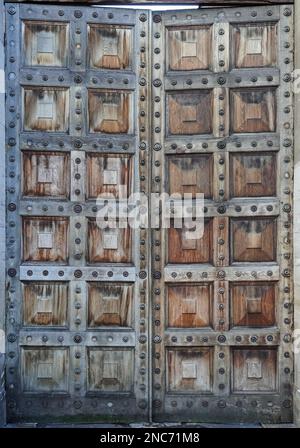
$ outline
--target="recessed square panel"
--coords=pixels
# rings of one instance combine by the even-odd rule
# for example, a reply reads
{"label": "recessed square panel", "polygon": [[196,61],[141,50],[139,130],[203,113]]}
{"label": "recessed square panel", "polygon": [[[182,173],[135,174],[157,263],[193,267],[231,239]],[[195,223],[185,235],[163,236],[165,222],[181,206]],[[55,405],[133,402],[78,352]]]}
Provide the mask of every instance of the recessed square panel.
{"label": "recessed square panel", "polygon": [[234,67],[238,68],[259,67],[276,66],[277,62],[278,45],[277,24],[261,24],[239,24],[234,26],[232,30],[233,46],[233,63]]}
{"label": "recessed square panel", "polygon": [[185,285],[181,284],[173,285],[168,285],[167,291],[168,303],[168,327],[192,328],[211,327],[213,294],[213,283],[202,283],[200,284]]}
{"label": "recessed square panel", "polygon": [[45,348],[37,347],[30,347],[21,350],[21,360],[22,386],[23,392],[46,393],[67,393],[69,385],[69,350],[66,348],[59,348],[49,347]]}
{"label": "recessed square panel", "polygon": [[204,198],[211,198],[212,194],[213,170],[213,160],[211,154],[204,154],[202,155],[195,155],[173,156],[168,156],[168,181],[169,193],[172,194],[178,193],[182,195],[188,193],[195,197],[197,193],[204,194]]}
{"label": "recessed square panel", "polygon": [[230,156],[230,183],[231,197],[251,197],[276,196],[276,154],[272,153],[258,153],[232,153]]}
{"label": "recessed square panel", "polygon": [[[187,238],[186,231],[184,228],[175,228],[173,220],[172,219],[170,228],[168,230],[168,263],[211,263],[212,257],[212,220],[205,220],[204,227],[204,231],[202,237],[200,238],[191,239]],[[192,232],[188,231],[189,235]]]}
{"label": "recessed square panel", "polygon": [[68,231],[69,223],[68,218],[56,217],[23,217],[23,261],[56,262],[66,262],[68,258]]}
{"label": "recessed square panel", "polygon": [[23,195],[33,197],[46,197],[68,198],[70,186],[70,171],[69,154],[64,152],[35,152],[25,151],[23,154],[23,175],[22,179],[23,191]]}
{"label": "recessed square panel", "polygon": [[175,92],[167,94],[167,100],[168,134],[179,135],[211,134],[212,130],[213,104],[212,95],[212,91],[208,90],[196,91],[185,91]]}
{"label": "recessed square panel", "polygon": [[23,23],[23,48],[24,66],[47,66],[66,67],[67,65],[69,50],[69,28],[68,24],[51,22],[29,22],[27,21]]}
{"label": "recessed square panel", "polygon": [[89,153],[87,157],[87,197],[91,199],[97,198],[109,194],[116,198],[126,198],[131,194],[133,178],[133,168],[131,156],[121,155],[107,154]]}
{"label": "recessed square panel", "polygon": [[37,283],[30,282],[22,284],[23,294],[23,321],[24,325],[45,326],[67,326],[68,295],[68,284],[61,282],[39,282]]}
{"label": "recessed square panel", "polygon": [[88,323],[89,327],[103,327],[107,326],[130,327],[132,323],[133,293],[133,284],[123,283],[107,284],[103,283],[91,282],[88,288]]}
{"label": "recessed square panel", "polygon": [[175,348],[167,350],[167,391],[170,393],[207,393],[212,391],[212,349],[209,347],[195,347],[193,348]]}
{"label": "recessed square panel", "polygon": [[119,90],[113,91],[89,90],[88,95],[88,121],[89,119],[88,128],[91,133],[97,132],[111,134],[118,133],[133,134],[133,118],[132,93]]}
{"label": "recessed square panel", "polygon": [[111,393],[116,392],[131,392],[133,388],[133,373],[134,363],[133,350],[125,349],[115,347],[112,351],[108,348],[89,348],[87,353],[88,357],[88,392],[107,392]]}
{"label": "recessed square panel", "polygon": [[132,34],[132,28],[115,25],[102,25],[90,24],[88,27],[88,63],[91,68],[102,69],[115,69],[119,70],[132,68],[132,54],[134,53],[133,49]]}
{"label": "recessed square panel", "polygon": [[232,219],[231,224],[231,234],[232,262],[267,262],[276,261],[276,220],[273,218],[252,218],[247,219]]}
{"label": "recessed square panel", "polygon": [[232,374],[232,388],[233,392],[242,393],[252,393],[275,392],[277,388],[277,348],[250,348],[242,347],[244,348],[232,349],[232,356],[233,369]]}
{"label": "recessed square panel", "polygon": [[88,251],[87,256],[88,262],[93,263],[112,262],[127,263],[131,262],[131,229],[128,224],[124,229],[119,226],[119,222],[116,223],[116,228],[102,228],[98,226],[96,220],[91,217],[88,221]]}
{"label": "recessed square panel", "polygon": [[64,132],[68,131],[69,123],[69,93],[68,89],[53,87],[48,88],[40,87],[25,87],[23,93],[24,97],[23,114],[23,129],[26,131],[35,131]]}
{"label": "recessed square panel", "polygon": [[276,93],[274,89],[260,88],[231,89],[231,131],[234,133],[248,133],[271,132],[276,131]]}
{"label": "recessed square panel", "polygon": [[201,26],[177,27],[171,27],[167,29],[167,49],[166,53],[167,57],[167,66],[168,70],[202,70],[209,69],[211,62],[211,43],[212,39],[211,26]]}
{"label": "recessed square panel", "polygon": [[275,325],[276,303],[276,292],[275,283],[271,282],[266,283],[260,282],[241,282],[237,283],[231,283],[230,289],[231,305],[231,322],[233,327],[266,327]]}

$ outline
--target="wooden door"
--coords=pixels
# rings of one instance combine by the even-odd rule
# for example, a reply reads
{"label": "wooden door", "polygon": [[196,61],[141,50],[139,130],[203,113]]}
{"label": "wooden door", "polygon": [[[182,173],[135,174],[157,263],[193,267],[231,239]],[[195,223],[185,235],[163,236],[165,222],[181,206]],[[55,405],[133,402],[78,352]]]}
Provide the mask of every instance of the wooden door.
{"label": "wooden door", "polygon": [[[109,193],[115,196],[120,207],[133,193],[147,190],[149,130],[147,126],[148,100],[148,12],[143,11],[39,5],[8,4],[6,8],[7,34],[7,186],[8,275],[7,292],[7,385],[8,417],[10,421],[46,419],[64,421],[64,415],[77,416],[81,420],[123,420],[148,419],[149,370],[148,363],[148,229],[103,229],[97,226],[96,218],[100,207],[99,200]],[[128,190],[119,190],[119,185],[124,185]]]}
{"label": "wooden door", "polygon": [[155,420],[208,421],[264,421],[283,422],[292,420],[292,382],[293,358],[291,342],[292,318],[292,283],[291,220],[293,143],[292,96],[291,84],[293,65],[293,15],[291,6],[206,9],[153,13],[152,52],[152,106],[153,128],[152,141],[153,153],[152,192],[204,194],[204,230],[202,239],[186,243],[183,229],[171,225],[170,229],[159,228],[153,231],[152,257],[153,279],[153,411]]}
{"label": "wooden door", "polygon": [[[291,6],[205,9],[188,11],[153,12],[103,8],[8,4],[6,8],[7,95],[7,397],[9,421],[65,420],[66,416],[79,420],[142,421],[151,416],[156,420],[288,422],[292,420],[292,390],[293,358],[291,341],[292,321],[292,236],[293,116],[292,74],[293,66],[293,12]],[[137,229],[121,226],[116,229],[101,229],[97,224],[98,211],[107,194],[114,194],[121,208],[132,192],[204,194],[204,237],[188,242],[183,228],[161,226],[151,230],[144,225]]]}

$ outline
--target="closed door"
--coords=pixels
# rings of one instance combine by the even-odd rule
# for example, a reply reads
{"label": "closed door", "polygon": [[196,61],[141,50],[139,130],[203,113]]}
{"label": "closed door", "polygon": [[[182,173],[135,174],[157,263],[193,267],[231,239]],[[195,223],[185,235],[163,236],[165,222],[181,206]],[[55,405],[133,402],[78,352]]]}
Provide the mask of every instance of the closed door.
{"label": "closed door", "polygon": [[[143,420],[246,421],[287,422],[292,420],[292,389],[293,357],[291,347],[292,307],[291,211],[293,151],[292,86],[293,55],[292,6],[277,6],[152,12],[143,10],[8,4],[6,8],[7,58],[7,354],[7,380],[8,412],[10,421],[46,419],[63,421],[67,415],[77,419],[130,421]],[[202,237],[189,240],[185,227],[178,227],[172,217],[169,228],[164,228],[160,211],[150,207],[154,200],[150,193],[189,194],[197,209],[197,194],[204,195]],[[119,212],[116,226],[100,225],[104,209],[130,210],[137,205],[135,193],[144,193],[148,199],[147,219],[134,227]]]}

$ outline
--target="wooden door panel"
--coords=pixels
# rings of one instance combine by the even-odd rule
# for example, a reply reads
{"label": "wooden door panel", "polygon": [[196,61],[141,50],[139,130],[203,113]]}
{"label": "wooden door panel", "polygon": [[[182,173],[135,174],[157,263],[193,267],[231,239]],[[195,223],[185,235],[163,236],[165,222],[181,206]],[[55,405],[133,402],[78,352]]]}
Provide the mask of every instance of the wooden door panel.
{"label": "wooden door panel", "polygon": [[278,42],[278,29],[277,24],[258,24],[248,25],[239,24],[232,27],[232,38],[234,47],[233,54],[233,66],[237,68],[260,67],[273,66],[277,66]]}
{"label": "wooden door panel", "polygon": [[92,218],[88,220],[88,248],[87,259],[89,263],[111,262],[115,263],[120,262],[127,263],[131,262],[131,230],[129,227],[112,229],[108,228],[101,229],[97,224],[96,220]]}
{"label": "wooden door panel", "polygon": [[277,388],[277,353],[276,349],[272,348],[265,349],[260,347],[261,348],[235,348],[232,353],[233,361],[232,384],[233,392],[245,393],[262,392],[275,392]]}
{"label": "wooden door panel", "polygon": [[134,304],[133,285],[129,284],[116,284],[112,285],[103,283],[90,283],[88,286],[88,325],[91,327],[103,327],[108,326],[131,327],[133,323],[132,311]]}
{"label": "wooden door panel", "polygon": [[232,252],[232,262],[265,262],[276,261],[276,220],[272,219],[263,219],[257,218],[245,220],[236,219],[232,220],[231,226]]}
{"label": "wooden door panel", "polygon": [[24,64],[26,66],[43,66],[66,67],[68,63],[69,49],[69,28],[68,24],[59,23],[52,22],[24,21],[23,25],[22,35]]}
{"label": "wooden door panel", "polygon": [[274,132],[276,129],[276,95],[274,89],[264,89],[253,88],[249,89],[231,90],[231,130],[235,133],[244,133]]}
{"label": "wooden door panel", "polygon": [[31,261],[40,262],[67,262],[68,256],[68,228],[69,224],[67,218],[49,217],[27,217],[23,219],[23,260],[27,262]]}
{"label": "wooden door panel", "polygon": [[100,197],[109,197],[109,195],[115,198],[125,199],[132,193],[133,168],[132,157],[125,155],[106,154],[102,155],[95,153],[89,153],[87,156],[87,198],[92,199]]}
{"label": "wooden door panel", "polygon": [[55,326],[64,327],[68,325],[69,288],[68,283],[62,282],[53,282],[49,283],[43,282],[27,282],[22,284],[23,294],[23,324],[26,326],[38,325],[36,326]]}
{"label": "wooden door panel", "polygon": [[10,317],[7,322],[11,355],[7,372],[9,387],[9,421],[19,421],[21,415],[29,421],[74,418],[78,415],[96,415],[99,420],[106,420],[107,410],[112,410],[117,419],[147,420],[149,413],[149,332],[148,328],[149,298],[149,230],[142,227],[132,228],[119,220],[115,229],[103,225],[99,218],[106,195],[112,195],[123,214],[129,197],[142,191],[149,195],[150,106],[149,43],[151,16],[150,11],[99,8],[78,6],[11,4],[6,7],[7,37],[7,90],[8,194],[9,214],[7,227],[9,231],[8,277],[10,284],[7,301]]}
{"label": "wooden door panel", "polygon": [[91,68],[98,69],[107,69],[124,70],[132,68],[132,64],[133,54],[132,49],[133,45],[132,28],[128,27],[112,25],[100,25],[90,24],[88,27],[88,64]]}
{"label": "wooden door panel", "polygon": [[132,350],[125,350],[121,348],[112,350],[105,348],[90,348],[88,351],[88,358],[89,362],[88,371],[88,391],[91,393],[95,392],[110,393],[131,392],[133,389],[133,362],[134,362]]}
{"label": "wooden door panel", "polygon": [[190,285],[171,285],[167,287],[168,301],[168,327],[192,328],[212,327],[213,285],[211,282],[206,284]]}
{"label": "wooden door panel", "polygon": [[167,35],[169,52],[167,54],[167,66],[168,70],[202,70],[210,68],[212,63],[211,58],[212,32],[211,26],[192,26],[188,27],[171,27],[167,29]]}
{"label": "wooden door panel", "polygon": [[188,94],[181,92],[172,93],[168,94],[167,101],[168,131],[168,135],[185,134],[189,135],[196,134],[210,134],[212,130],[213,105],[212,100],[212,91],[208,90],[203,90],[199,91],[194,91]]}
{"label": "wooden door panel", "polygon": [[168,190],[170,195],[179,193],[183,196],[185,193],[192,194],[193,199],[197,193],[204,194],[204,197],[209,198],[212,196],[212,181],[213,161],[211,155],[192,155],[190,156],[170,156],[167,161],[168,165]]}
{"label": "wooden door panel", "polygon": [[[180,227],[175,198],[171,203],[172,220],[170,228],[159,227],[152,232],[153,300],[153,412],[155,420],[190,421],[196,411],[199,421],[251,421],[292,421],[292,398],[290,386],[292,382],[291,315],[290,306],[292,291],[291,221],[293,138],[292,82],[293,63],[293,10],[287,6],[268,7],[202,8],[198,11],[169,11],[153,13],[152,60],[152,193],[192,194],[194,201],[193,213],[201,206],[204,212],[204,235],[195,241],[184,238],[186,230]],[[196,204],[196,193],[204,193],[204,204]]]}
{"label": "wooden door panel", "polygon": [[66,199],[69,197],[70,189],[70,158],[69,153],[49,152],[37,152],[23,151],[23,186],[22,191],[24,196],[37,197],[46,197],[44,196]]}
{"label": "wooden door panel", "polygon": [[132,94],[124,91],[112,91],[114,90],[107,91],[89,90],[88,97],[88,106],[89,132],[95,133],[102,132],[100,133],[116,134],[120,133],[131,134],[133,133],[132,112]]}
{"label": "wooden door panel", "polygon": [[276,195],[276,173],[277,167],[276,158],[276,154],[272,153],[260,153],[256,154],[240,153],[238,154],[231,154],[230,159],[230,193],[231,197],[251,197],[274,196]]}
{"label": "wooden door panel", "polygon": [[171,222],[171,226],[168,230],[168,263],[211,263],[213,254],[212,243],[212,230],[213,224],[212,220],[206,220],[204,227],[204,232],[201,239],[190,239],[190,229],[178,228],[174,227],[174,222]]}
{"label": "wooden door panel", "polygon": [[48,88],[26,87],[24,90],[24,131],[31,131],[62,132],[67,132],[69,128],[69,117],[68,113],[69,107],[69,94],[68,89],[56,87],[57,88]]}
{"label": "wooden door panel", "polygon": [[200,348],[186,349],[169,349],[167,352],[167,364],[168,368],[167,373],[167,390],[173,393],[207,393],[212,391],[212,349],[207,347],[198,347]]}
{"label": "wooden door panel", "polygon": [[272,283],[248,282],[244,282],[242,283],[232,283],[230,288],[231,304],[231,320],[232,326],[264,327],[276,325],[276,284]]}
{"label": "wooden door panel", "polygon": [[69,351],[65,348],[58,348],[50,347],[44,348],[36,347],[34,348],[25,348],[21,350],[22,383],[24,393],[25,392],[38,393],[51,391],[53,393],[67,393],[69,386],[69,376],[68,372],[69,368]]}

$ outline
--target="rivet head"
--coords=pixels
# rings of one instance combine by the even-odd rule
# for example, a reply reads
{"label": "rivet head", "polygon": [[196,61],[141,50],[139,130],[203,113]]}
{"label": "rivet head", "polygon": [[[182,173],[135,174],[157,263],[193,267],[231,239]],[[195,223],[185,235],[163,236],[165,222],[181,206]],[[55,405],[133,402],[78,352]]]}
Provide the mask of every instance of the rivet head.
{"label": "rivet head", "polygon": [[224,214],[226,211],[226,207],[224,205],[220,205],[217,209],[218,213],[220,214]]}
{"label": "rivet head", "polygon": [[82,16],[82,12],[79,10],[75,10],[74,12],[74,16],[77,18],[81,18]]}
{"label": "rivet head", "polygon": [[217,147],[220,149],[222,149],[226,148],[226,142],[224,141],[219,142],[217,143]]}
{"label": "rivet head", "polygon": [[17,338],[16,335],[11,333],[11,335],[10,333],[7,337],[7,340],[12,343],[16,341]]}
{"label": "rivet head", "polygon": [[75,343],[79,343],[82,342],[82,337],[79,335],[75,335],[74,337],[74,341]]}
{"label": "rivet head", "polygon": [[223,343],[227,342],[226,341],[226,336],[224,335],[219,335],[218,338],[218,342]]}
{"label": "rivet head", "polygon": [[159,271],[155,271],[153,274],[154,279],[160,279],[161,277],[161,273]]}
{"label": "rivet head", "polygon": [[289,204],[284,204],[283,209],[284,212],[289,213],[291,212],[291,205]]}
{"label": "rivet head", "polygon": [[224,85],[226,82],[226,78],[224,77],[219,77],[217,81],[219,83],[217,84]]}
{"label": "rivet head", "polygon": [[147,19],[147,15],[146,14],[142,14],[139,16],[139,20],[142,22],[145,22]]}
{"label": "rivet head", "polygon": [[141,335],[139,338],[139,342],[142,344],[146,343],[147,339],[146,335]]}
{"label": "rivet head", "polygon": [[285,8],[283,13],[285,17],[286,16],[290,16],[291,14],[291,10],[289,8]]}
{"label": "rivet head", "polygon": [[153,338],[153,342],[156,344],[161,343],[162,339],[159,335],[155,335]]}
{"label": "rivet head", "polygon": [[156,24],[157,23],[161,22],[161,16],[156,14],[155,16],[154,14],[153,20]]}
{"label": "rivet head", "polygon": [[145,400],[139,400],[138,405],[138,407],[142,409],[146,409],[147,407],[147,401]]}
{"label": "rivet head", "polygon": [[162,83],[160,79],[156,79],[153,81],[153,85],[156,87],[160,87],[162,84]]}
{"label": "rivet head", "polygon": [[82,77],[80,75],[76,75],[74,78],[74,82],[78,84],[80,84],[82,81]]}
{"label": "rivet head", "polygon": [[12,268],[11,268],[6,272],[8,272],[8,276],[13,277],[15,277],[17,273],[16,269]]}

